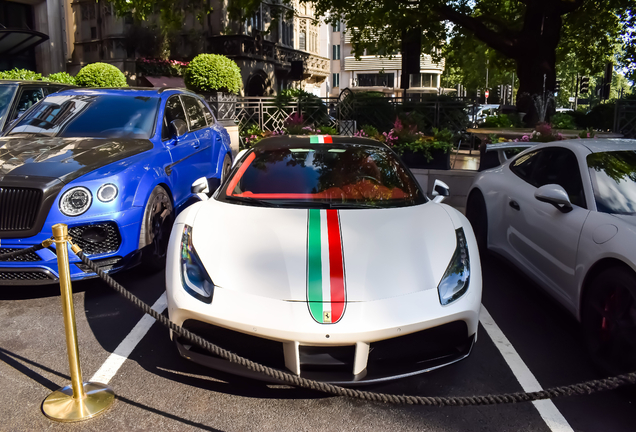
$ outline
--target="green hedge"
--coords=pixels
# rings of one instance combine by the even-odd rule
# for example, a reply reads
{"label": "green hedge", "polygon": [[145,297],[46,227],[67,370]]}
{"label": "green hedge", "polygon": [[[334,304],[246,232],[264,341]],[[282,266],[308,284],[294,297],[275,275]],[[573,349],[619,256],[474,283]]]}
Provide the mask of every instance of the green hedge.
{"label": "green hedge", "polygon": [[45,78],[43,78],[43,80],[51,82],[67,84],[76,85],[76,81],[75,77],[74,77],[69,74],[65,72],[60,72],[49,75]]}
{"label": "green hedge", "polygon": [[23,69],[19,69],[15,68],[15,69],[7,71],[0,71],[0,79],[15,80],[42,80],[42,75],[38,73],[29,70]]}
{"label": "green hedge", "polygon": [[191,61],[186,69],[184,76],[184,80],[187,88],[197,92],[223,91],[237,94],[242,87],[242,81],[240,69],[234,61],[222,55],[210,54],[200,54]]}
{"label": "green hedge", "polygon": [[81,69],[75,78],[77,85],[85,87],[128,87],[124,74],[116,67],[109,64],[97,62],[87,65]]}

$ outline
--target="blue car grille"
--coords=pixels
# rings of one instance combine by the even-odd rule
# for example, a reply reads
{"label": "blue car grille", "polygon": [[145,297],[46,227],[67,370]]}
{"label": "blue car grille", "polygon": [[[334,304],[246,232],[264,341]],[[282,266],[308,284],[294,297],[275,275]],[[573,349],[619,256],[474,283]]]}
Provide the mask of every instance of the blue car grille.
{"label": "blue car grille", "polygon": [[0,281],[10,281],[19,282],[40,281],[55,280],[55,278],[50,274],[44,271],[35,270],[27,271],[20,271],[0,270]]}
{"label": "blue car grille", "polygon": [[43,193],[40,189],[6,187],[0,187],[0,232],[7,231],[26,231],[31,229],[35,222],[42,198]]}
{"label": "blue car grille", "polygon": [[121,236],[116,223],[111,222],[96,224],[86,225],[69,228],[69,234],[73,240],[83,251],[87,255],[111,253],[117,251],[121,244]]}
{"label": "blue car grille", "polygon": [[[5,262],[27,262],[40,261],[41,259],[35,252],[29,252],[31,253],[10,258],[3,260]],[[11,253],[16,251],[23,250],[18,248],[0,248],[0,255]]]}

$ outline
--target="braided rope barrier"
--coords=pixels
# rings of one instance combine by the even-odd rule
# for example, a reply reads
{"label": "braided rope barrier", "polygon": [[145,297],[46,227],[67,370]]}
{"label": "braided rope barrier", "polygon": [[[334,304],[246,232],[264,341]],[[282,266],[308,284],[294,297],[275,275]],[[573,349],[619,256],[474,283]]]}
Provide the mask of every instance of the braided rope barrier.
{"label": "braided rope barrier", "polygon": [[16,251],[4,254],[0,254],[0,261],[4,261],[21,256],[34,252],[41,250],[50,245],[51,243],[47,244],[48,240],[42,243],[32,246],[28,248],[21,249]]}
{"label": "braided rope barrier", "polygon": [[92,262],[78,248],[75,252],[78,257],[112,288],[145,313],[151,316],[178,335],[211,353],[229,361],[290,385],[323,392],[338,396],[344,396],[363,400],[396,404],[402,404],[432,406],[460,406],[491,405],[524,402],[567,396],[582,395],[588,395],[596,392],[612,390],[625,385],[636,384],[636,372],[621,375],[604,379],[588,381],[571,385],[555,387],[535,392],[521,392],[491,395],[459,397],[436,397],[397,395],[371,392],[342,387],[327,383],[311,380],[292,374],[256,363],[224,349],[177,325],[162,314],[157,312],[150,307],[101,270]]}

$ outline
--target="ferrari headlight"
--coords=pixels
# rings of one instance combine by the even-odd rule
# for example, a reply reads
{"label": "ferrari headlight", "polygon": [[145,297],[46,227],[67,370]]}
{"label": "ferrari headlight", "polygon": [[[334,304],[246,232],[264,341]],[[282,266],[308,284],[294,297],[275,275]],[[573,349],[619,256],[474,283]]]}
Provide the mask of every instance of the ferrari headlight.
{"label": "ferrari headlight", "polygon": [[90,208],[92,201],[92,194],[86,187],[74,187],[65,192],[62,196],[59,202],[59,206],[60,210],[64,215],[73,217],[74,216],[78,216],[86,212]]}
{"label": "ferrari headlight", "polygon": [[186,225],[183,232],[181,246],[181,254],[180,265],[182,285],[186,292],[202,302],[211,303],[214,290],[214,285],[203,265],[194,248],[192,241],[192,227]]}
{"label": "ferrari headlight", "polygon": [[438,287],[440,301],[442,305],[447,305],[455,301],[465,294],[469,286],[470,272],[470,264],[467,244],[463,228],[456,229],[457,246],[447,269]]}

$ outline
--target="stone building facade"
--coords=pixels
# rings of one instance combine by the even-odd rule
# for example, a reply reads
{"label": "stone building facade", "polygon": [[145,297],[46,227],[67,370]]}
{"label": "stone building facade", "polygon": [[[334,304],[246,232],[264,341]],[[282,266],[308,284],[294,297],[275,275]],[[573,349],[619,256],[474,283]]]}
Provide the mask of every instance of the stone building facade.
{"label": "stone building facade", "polygon": [[[330,56],[331,62],[331,74],[328,80],[329,96],[337,96],[343,88],[348,88],[354,91],[376,91],[384,93],[388,96],[399,97],[404,93],[401,88],[402,70],[402,56],[399,52],[391,57],[381,57],[377,55],[363,55],[357,60],[353,54],[353,47],[351,43],[351,35],[347,33],[345,23],[340,23],[329,27],[330,32],[328,36],[331,44]],[[441,75],[444,70],[444,61],[435,63],[430,55],[423,54],[420,58],[420,74],[410,75],[408,93],[439,93],[441,86]]]}
{"label": "stone building facade", "polygon": [[[296,0],[288,7],[273,1],[262,3],[256,14],[243,22],[231,21],[228,14],[228,0],[208,0],[213,12],[200,20],[193,16],[186,16],[185,25],[171,36],[169,43],[170,58],[187,61],[199,53],[213,53],[225,55],[237,62],[242,74],[244,96],[260,96],[273,95],[285,88],[304,88],[316,93],[325,88],[330,71],[329,59],[320,55],[319,23],[314,18],[312,4],[301,4]],[[131,85],[139,82],[136,66],[136,59],[155,55],[160,42],[153,43],[153,35],[158,35],[157,22],[150,20],[140,26],[133,23],[132,19],[115,16],[111,4],[103,1],[85,0],[75,0],[72,4],[75,28],[74,35],[74,50],[68,68],[72,75],[86,64],[101,61],[113,64],[126,74]],[[284,13],[277,19],[275,14],[282,9]]]}

